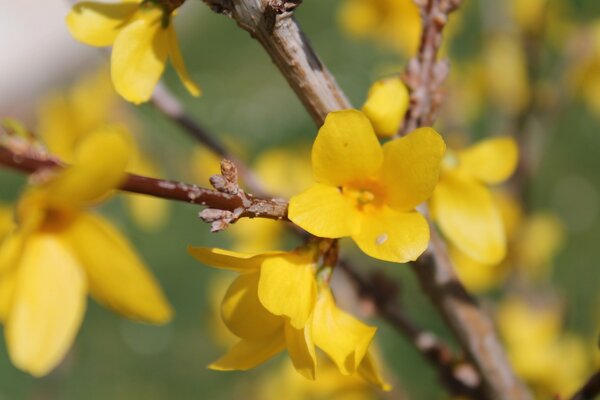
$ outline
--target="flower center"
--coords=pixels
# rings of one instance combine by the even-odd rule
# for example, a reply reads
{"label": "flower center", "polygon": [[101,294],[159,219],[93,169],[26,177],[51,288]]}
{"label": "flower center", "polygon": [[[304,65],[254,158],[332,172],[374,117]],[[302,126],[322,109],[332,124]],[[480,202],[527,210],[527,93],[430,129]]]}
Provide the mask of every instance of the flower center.
{"label": "flower center", "polygon": [[355,207],[362,211],[368,211],[383,205],[385,198],[385,192],[382,186],[377,182],[373,180],[368,180],[366,181],[356,182],[346,185],[342,188],[342,193]]}

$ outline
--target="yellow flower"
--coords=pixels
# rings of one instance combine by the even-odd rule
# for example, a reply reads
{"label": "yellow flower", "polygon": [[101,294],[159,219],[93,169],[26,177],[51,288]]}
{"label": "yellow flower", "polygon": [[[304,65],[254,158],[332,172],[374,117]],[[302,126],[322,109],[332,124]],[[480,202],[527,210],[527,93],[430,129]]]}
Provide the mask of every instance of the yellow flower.
{"label": "yellow flower", "polygon": [[370,37],[391,46],[404,54],[414,54],[417,50],[422,29],[422,24],[419,9],[412,0],[346,0],[339,12],[339,19],[342,26],[348,33],[356,37]]}
{"label": "yellow flower", "polygon": [[179,47],[175,30],[172,21],[173,12],[168,12],[159,5],[149,1],[128,0],[116,3],[105,3],[86,1],[74,5],[66,20],[70,33],[78,40],[92,46],[113,46],[111,61],[111,75],[116,91],[127,100],[137,104],[147,101],[151,97],[153,90],[165,69],[167,58],[169,58],[187,90],[194,96],[200,95],[200,90],[188,74]]}
{"label": "yellow flower", "polygon": [[[99,71],[85,76],[69,89],[64,91],[53,93],[43,99],[38,111],[38,132],[51,153],[67,163],[71,163],[78,144],[88,135],[100,129],[116,129],[107,125],[112,124],[120,125],[118,129],[126,130],[122,122],[132,122],[131,118],[119,112],[118,104],[119,99],[111,86],[108,74],[103,71]],[[163,226],[168,216],[169,210],[168,204],[163,200],[136,194],[131,194],[124,197],[134,222],[141,228],[148,231],[154,231]],[[160,175],[158,168],[138,149],[138,145],[131,140],[131,156],[127,170],[133,173],[156,177]]]}
{"label": "yellow flower", "polygon": [[8,352],[14,365],[36,376],[45,375],[60,362],[73,341],[84,315],[87,293],[103,304],[130,318],[155,323],[165,323],[171,318],[171,309],[154,279],[124,237],[104,219],[84,209],[104,198],[123,180],[129,152],[127,143],[121,132],[106,130],[87,136],[77,149],[72,166],[58,172],[43,183],[28,190],[19,202],[17,210],[19,225],[0,247],[0,320],[4,323]]}
{"label": "yellow flower", "polygon": [[225,324],[240,340],[223,356],[208,367],[217,370],[246,370],[261,364],[286,348],[295,369],[307,379],[315,379],[316,361],[315,347],[320,348],[330,357],[344,376],[357,372],[376,385],[386,387],[367,351],[377,329],[364,324],[338,308],[329,289],[324,287],[317,290],[316,271],[316,251],[309,248],[299,249],[293,252],[271,252],[259,254],[246,254],[211,248],[189,247],[189,252],[198,260],[213,267],[235,271],[241,273],[229,288],[221,306],[221,315]]}
{"label": "yellow flower", "polygon": [[513,138],[495,138],[489,139],[461,151],[447,153],[444,159],[440,180],[430,201],[432,215],[443,233],[453,245],[473,259],[486,264],[496,264],[504,258],[506,251],[506,239],[500,212],[493,201],[491,193],[486,185],[499,183],[505,180],[514,172],[518,159],[518,150]]}
{"label": "yellow flower", "polygon": [[368,94],[368,98],[362,108],[362,110],[371,122],[376,134],[381,137],[392,137],[398,132],[409,104],[409,93],[407,88],[399,77],[393,77],[376,81],[371,87]]}
{"label": "yellow flower", "polygon": [[499,307],[497,319],[500,332],[505,342],[509,358],[518,375],[531,385],[536,393],[536,398],[545,399],[561,394],[565,395],[574,392],[590,372],[586,370],[590,367],[590,353],[586,349],[584,341],[574,335],[561,332],[561,311],[551,307],[533,307],[521,299],[514,297],[508,297]]}
{"label": "yellow flower", "polygon": [[416,206],[425,201],[430,197],[438,180],[440,165],[446,146],[439,134],[430,128],[420,128],[402,138],[394,140],[380,146],[369,120],[360,112],[355,109],[329,113],[314,143],[312,151],[313,174],[317,182],[309,189],[291,199],[288,213],[290,220],[313,235],[330,238],[352,237],[363,252],[375,258],[395,262],[404,262],[415,260],[426,249],[429,239],[429,227],[424,217],[414,210]]}

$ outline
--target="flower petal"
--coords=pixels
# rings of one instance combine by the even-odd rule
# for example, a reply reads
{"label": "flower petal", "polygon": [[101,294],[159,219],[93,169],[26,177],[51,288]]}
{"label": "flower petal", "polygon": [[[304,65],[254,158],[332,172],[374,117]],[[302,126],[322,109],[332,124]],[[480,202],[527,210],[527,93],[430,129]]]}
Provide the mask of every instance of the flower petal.
{"label": "flower petal", "polygon": [[313,342],[330,357],[338,367],[342,374],[347,375],[354,373],[362,361],[375,334],[376,328],[368,326],[336,307],[331,291],[327,289],[322,291],[316,305],[313,316]]}
{"label": "flower petal", "polygon": [[16,284],[16,279],[17,273],[13,270],[9,271],[11,272],[6,272],[0,275],[0,322],[5,322],[9,313],[12,302],[14,292]]}
{"label": "flower petal", "polygon": [[66,21],[67,26],[72,36],[79,41],[92,46],[110,46],[115,40],[120,31],[139,7],[139,1],[124,1],[112,4],[85,1],[75,4],[67,16]]}
{"label": "flower petal", "polygon": [[303,329],[314,307],[317,292],[313,255],[309,253],[289,253],[278,257],[272,257],[264,261],[260,271],[260,279],[258,285],[258,297],[263,306],[273,314],[289,318],[290,324],[296,329]]}
{"label": "flower petal", "polygon": [[473,176],[482,181],[490,184],[494,184],[502,182],[509,178],[516,168],[518,161],[518,148],[514,139],[509,137],[499,137],[486,140],[457,153],[460,167],[467,171]]}
{"label": "flower petal", "polygon": [[419,204],[425,201],[431,196],[439,178],[441,162],[446,146],[441,136],[431,128],[419,128],[404,137],[387,142],[383,147],[384,157],[383,176],[389,196],[387,203],[392,207],[401,210],[412,210]]}
{"label": "flower petal", "polygon": [[229,270],[241,273],[253,272],[258,270],[266,259],[279,256],[286,253],[277,251],[254,254],[255,253],[242,253],[216,248],[198,247],[188,246],[188,252],[199,261],[209,266],[221,269]]}
{"label": "flower petal", "polygon": [[338,188],[321,184],[316,184],[302,193],[291,198],[288,211],[288,218],[297,225],[312,234],[320,237],[335,238],[349,236],[358,229],[359,217],[358,212],[346,198],[342,194]]}
{"label": "flower petal", "polygon": [[114,43],[111,59],[111,75],[116,91],[125,99],[136,104],[148,101],[164,70],[169,51],[167,31],[161,26],[162,10],[158,8],[152,8],[145,11],[141,14],[142,18],[138,19],[124,27]]}
{"label": "flower petal", "polygon": [[501,218],[499,211],[493,202],[490,191],[480,183],[469,177],[456,172],[445,172],[439,182],[431,201],[431,208],[433,217],[446,237],[459,249],[477,261],[488,264],[495,264],[502,260],[506,251],[506,240]]}
{"label": "flower petal", "polygon": [[236,344],[223,356],[209,366],[210,369],[221,371],[242,370],[247,370],[255,367],[271,358],[285,348],[285,343],[284,336],[281,331],[277,331],[271,336],[256,340],[251,340],[243,339]]}
{"label": "flower petal", "polygon": [[315,350],[312,338],[312,327],[310,323],[301,329],[296,329],[292,326],[286,323],[284,326],[284,331],[288,353],[296,371],[306,378],[311,380],[315,380],[316,358]]}
{"label": "flower petal", "polygon": [[312,159],[313,173],[317,182],[334,186],[342,186],[353,181],[361,180],[372,177],[380,171],[383,160],[383,153],[369,120],[363,113],[357,110],[344,110],[329,113],[315,140],[312,151]]}
{"label": "flower petal", "polygon": [[409,93],[407,88],[399,77],[378,80],[371,87],[369,91],[367,100],[363,106],[362,110],[371,122],[377,135],[385,137],[390,137],[396,134],[400,127],[408,106],[409,100]]}
{"label": "flower petal", "polygon": [[5,333],[10,357],[14,365],[36,376],[43,376],[55,367],[62,359],[72,343],[82,321],[86,304],[86,282],[84,273],[71,251],[61,240],[52,235],[38,234],[28,238],[21,260],[11,307],[7,320]]}
{"label": "flower petal", "polygon": [[429,240],[429,227],[427,222],[421,214],[415,211],[411,212],[404,212],[393,210],[387,206],[379,210],[362,216],[360,231],[352,237],[361,250],[371,257],[386,261],[402,263],[415,260],[426,250]]}
{"label": "flower petal", "polygon": [[375,359],[371,353],[372,352],[367,352],[360,365],[358,371],[361,377],[371,384],[374,385],[384,391],[391,391],[391,385],[385,381],[380,372]]}
{"label": "flower petal", "polygon": [[76,158],[74,165],[58,173],[57,177],[46,184],[48,200],[53,206],[64,208],[80,208],[98,200],[117,187],[123,180],[125,176],[125,170],[129,157],[129,144],[125,132],[117,127],[111,127],[98,130],[88,135],[77,149]]}
{"label": "flower petal", "polygon": [[139,320],[151,323],[164,323],[170,320],[172,315],[172,310],[158,283],[121,233],[103,218],[89,213],[78,216],[64,232],[65,238],[72,246],[83,266],[88,277],[91,294],[96,300],[131,319]]}
{"label": "flower petal", "polygon": [[190,94],[195,97],[200,96],[201,90],[197,84],[190,77],[186,67],[180,50],[176,32],[172,20],[166,30],[169,48],[169,52],[173,66],[182,82]]}
{"label": "flower petal", "polygon": [[276,331],[280,330],[284,320],[269,312],[261,303],[258,297],[259,273],[247,273],[239,276],[234,280],[228,289],[221,305],[221,316],[226,326],[232,333],[241,338],[248,339],[258,339],[270,336]]}

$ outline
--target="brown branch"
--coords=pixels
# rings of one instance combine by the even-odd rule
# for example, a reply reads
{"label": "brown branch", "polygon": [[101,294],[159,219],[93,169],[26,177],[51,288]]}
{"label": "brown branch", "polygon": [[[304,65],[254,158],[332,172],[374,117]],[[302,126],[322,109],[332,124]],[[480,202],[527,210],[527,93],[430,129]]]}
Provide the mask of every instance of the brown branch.
{"label": "brown branch", "polygon": [[[253,218],[257,217],[280,220],[287,220],[287,201],[280,199],[267,199],[255,197],[238,188],[234,190],[226,189],[218,184],[213,183],[216,189],[209,189],[181,182],[147,177],[133,174],[128,174],[119,189],[126,192],[148,195],[159,198],[184,202],[204,206],[222,211],[221,218],[211,220],[203,218],[206,222],[214,222],[218,220],[233,222],[242,217]],[[60,168],[67,166],[58,159],[37,153],[24,151],[16,151],[0,146],[0,164],[18,171],[31,174],[44,170]],[[216,174],[213,178],[221,176]]]}
{"label": "brown branch", "polygon": [[333,110],[348,109],[351,105],[333,77],[314,51],[293,17],[293,10],[302,0],[203,0],[215,11],[227,15],[236,21],[239,26],[245,30],[262,45],[312,117],[317,125],[321,126],[327,114]]}
{"label": "brown branch", "polygon": [[483,397],[481,382],[479,375],[472,365],[466,362],[455,359],[450,348],[437,337],[434,333],[423,330],[415,325],[402,310],[402,306],[397,299],[397,287],[385,276],[381,273],[376,273],[367,278],[362,276],[345,260],[341,260],[339,266],[353,282],[357,289],[358,294],[361,298],[370,300],[374,303],[378,315],[385,320],[401,334],[407,338],[410,342],[437,371],[441,382],[453,396],[463,396],[474,399],[479,399]]}
{"label": "brown branch", "polygon": [[587,382],[583,386],[583,387],[576,392],[570,399],[573,400],[592,400],[596,398],[600,393],[600,371],[598,371],[589,378]]}
{"label": "brown branch", "polygon": [[443,30],[447,23],[449,14],[460,6],[461,0],[414,0],[420,8],[423,22],[423,30],[419,49],[417,55],[409,61],[408,67],[403,76],[405,82],[411,91],[410,106],[406,113],[404,122],[398,134],[404,135],[419,127],[432,125],[438,109],[443,100],[443,93],[441,87],[449,72],[449,65],[447,60],[437,60],[437,55],[442,42],[442,37]]}
{"label": "brown branch", "polygon": [[221,158],[233,161],[236,166],[245,185],[257,196],[269,197],[264,190],[263,186],[255,175],[248,166],[232,153],[213,135],[196,120],[187,113],[179,100],[169,90],[162,82],[159,82],[153,93],[151,101],[152,105],[161,113],[180,127],[183,131],[187,133],[194,139],[212,151]]}

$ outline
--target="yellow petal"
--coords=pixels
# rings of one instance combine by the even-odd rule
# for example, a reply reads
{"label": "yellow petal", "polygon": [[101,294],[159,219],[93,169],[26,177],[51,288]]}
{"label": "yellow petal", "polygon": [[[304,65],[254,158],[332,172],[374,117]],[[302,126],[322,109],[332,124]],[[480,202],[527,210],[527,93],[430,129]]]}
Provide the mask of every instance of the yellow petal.
{"label": "yellow petal", "polygon": [[168,41],[170,58],[179,77],[190,94],[195,97],[200,96],[201,90],[197,84],[191,78],[187,70],[180,50],[176,32],[173,25],[172,20],[166,30]]}
{"label": "yellow petal", "polygon": [[72,36],[79,41],[94,46],[110,46],[115,40],[119,32],[139,7],[139,1],[124,1],[113,4],[83,1],[75,4],[67,16],[66,19],[67,26]]}
{"label": "yellow petal", "polygon": [[75,208],[80,208],[100,199],[118,186],[123,180],[125,176],[125,170],[129,156],[129,146],[126,134],[123,130],[117,127],[108,127],[89,134],[77,149],[75,164],[60,172],[57,177],[49,182],[45,187],[48,192],[49,202],[56,207]]}
{"label": "yellow petal", "polygon": [[509,178],[515,170],[518,160],[518,148],[514,139],[509,137],[500,137],[483,141],[462,151],[457,154],[461,168],[465,169],[471,175],[484,182],[492,184],[499,183]]}
{"label": "yellow petal", "polygon": [[308,379],[313,380],[315,379],[316,357],[314,345],[312,339],[312,327],[310,323],[301,329],[296,329],[292,326],[286,323],[284,326],[284,330],[287,350],[295,369],[303,376]]}
{"label": "yellow petal", "polygon": [[504,279],[507,272],[505,267],[501,264],[488,265],[473,259],[463,252],[457,249],[453,244],[448,247],[449,255],[455,266],[456,270],[461,282],[465,285],[469,292],[476,293],[483,293],[499,285]]}
{"label": "yellow petal", "polygon": [[409,100],[409,93],[407,88],[399,77],[395,77],[377,81],[370,88],[367,100],[363,106],[362,110],[371,122],[377,135],[384,137],[390,137],[396,134],[400,127],[408,106]]}
{"label": "yellow petal", "polygon": [[5,273],[7,273],[15,268],[21,253],[26,237],[21,231],[15,231],[8,235],[0,244],[0,278]]}
{"label": "yellow petal", "polygon": [[401,212],[385,207],[377,211],[370,213],[365,213],[362,217],[360,231],[352,237],[361,250],[371,257],[386,261],[402,263],[415,260],[426,250],[429,240],[429,226],[424,217],[419,212]]}
{"label": "yellow petal", "polygon": [[125,99],[136,104],[148,101],[164,70],[169,51],[168,39],[166,30],[161,26],[162,10],[158,8],[153,8],[144,11],[140,16],[142,17],[124,27],[114,42],[111,58],[111,75],[116,91]]}
{"label": "yellow petal", "polygon": [[86,287],[85,277],[81,267],[69,248],[59,239],[53,235],[37,234],[28,238],[19,266],[19,271],[10,311],[7,320],[5,333],[10,357],[14,365],[36,376],[43,376],[52,370],[62,359],[72,343],[81,323],[85,311]]}
{"label": "yellow petal", "polygon": [[313,316],[313,341],[320,348],[332,359],[342,373],[346,375],[354,373],[362,361],[375,334],[376,328],[368,326],[348,314],[337,308],[330,290],[323,290],[317,302]]}
{"label": "yellow petal", "polygon": [[445,172],[436,189],[431,201],[431,209],[435,220],[446,237],[459,249],[475,260],[488,264],[495,264],[502,260],[505,255],[506,247],[506,240],[500,214],[492,199],[490,191],[480,183],[469,177],[455,172]]}
{"label": "yellow petal", "polygon": [[221,269],[229,270],[242,273],[251,272],[258,270],[265,260],[271,257],[275,257],[286,253],[275,251],[256,254],[250,253],[242,253],[216,248],[196,247],[188,246],[188,252],[199,261],[209,266]]}
{"label": "yellow petal", "polygon": [[258,339],[270,336],[276,331],[280,331],[283,323],[283,319],[276,316],[269,312],[260,302],[258,297],[259,273],[247,273],[239,276],[234,280],[228,289],[221,305],[221,316],[225,324],[232,333],[241,338],[248,339]]}
{"label": "yellow petal", "polygon": [[375,359],[371,353],[372,352],[367,352],[360,365],[358,369],[358,373],[368,382],[376,386],[384,391],[391,391],[391,385],[385,381],[380,372]]}
{"label": "yellow petal", "polygon": [[241,370],[248,370],[268,360],[285,348],[285,342],[283,333],[279,331],[268,337],[256,340],[251,340],[243,339],[236,344],[223,356],[208,367],[211,369],[220,371]]}
{"label": "yellow petal", "polygon": [[316,293],[315,266],[312,254],[303,253],[301,254],[289,253],[281,256],[270,258],[264,261],[260,271],[260,279],[258,285],[258,296],[263,306],[273,314],[289,318],[290,324],[296,329],[303,329],[313,309],[316,299]]}
{"label": "yellow petal", "polygon": [[12,302],[14,292],[16,284],[16,271],[12,270],[9,272],[3,273],[0,277],[0,322],[5,322],[9,313]]}
{"label": "yellow petal", "polygon": [[431,196],[439,178],[441,161],[445,152],[445,143],[439,134],[431,128],[418,128],[404,137],[388,142],[383,146],[384,156],[383,176],[389,196],[387,204],[394,208],[401,210],[411,210]]}
{"label": "yellow petal", "polygon": [[320,237],[337,238],[352,235],[358,228],[359,216],[357,211],[348,200],[344,197],[339,189],[335,187],[321,184],[316,184],[304,192],[290,199],[288,214],[288,218],[297,225],[312,234]]}
{"label": "yellow petal", "polygon": [[100,302],[129,318],[152,323],[165,323],[171,319],[172,311],[169,304],[155,279],[124,237],[110,224],[99,216],[87,213],[79,215],[65,232],[66,239],[71,244],[87,274],[92,296]]}
{"label": "yellow petal", "polygon": [[312,151],[312,162],[314,178],[320,183],[339,186],[355,181],[365,179],[377,174],[381,169],[383,158],[383,153],[369,120],[364,114],[356,110],[345,110],[329,113],[315,140]]}

